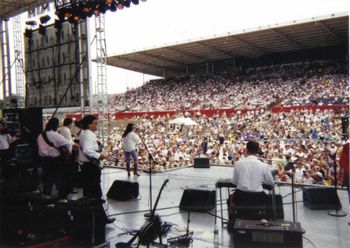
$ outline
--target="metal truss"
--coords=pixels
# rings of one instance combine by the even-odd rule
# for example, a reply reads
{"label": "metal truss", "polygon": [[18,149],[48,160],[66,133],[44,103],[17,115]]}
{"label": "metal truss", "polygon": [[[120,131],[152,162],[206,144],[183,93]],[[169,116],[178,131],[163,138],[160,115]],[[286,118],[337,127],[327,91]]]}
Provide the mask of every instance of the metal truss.
{"label": "metal truss", "polygon": [[22,40],[23,36],[21,28],[21,18],[19,14],[12,19],[13,29],[13,40],[14,44],[15,62],[15,68],[16,84],[17,106],[18,107],[24,107],[25,92],[24,75],[23,52],[22,54],[23,49]]}
{"label": "metal truss", "polygon": [[96,101],[94,101],[97,106],[96,107],[98,111],[98,117],[99,122],[98,129],[98,135],[101,141],[106,144],[109,131],[109,125],[108,118],[109,120],[108,105],[107,78],[107,53],[105,33],[105,19],[104,15],[100,15],[97,17],[95,17],[95,28],[96,50],[97,79],[95,86]]}
{"label": "metal truss", "polygon": [[11,87],[11,72],[10,53],[9,34],[8,19],[0,19],[0,27],[1,51],[2,73],[2,77],[0,82],[0,86],[2,83],[3,91],[3,97],[4,99],[11,96],[12,92]]}

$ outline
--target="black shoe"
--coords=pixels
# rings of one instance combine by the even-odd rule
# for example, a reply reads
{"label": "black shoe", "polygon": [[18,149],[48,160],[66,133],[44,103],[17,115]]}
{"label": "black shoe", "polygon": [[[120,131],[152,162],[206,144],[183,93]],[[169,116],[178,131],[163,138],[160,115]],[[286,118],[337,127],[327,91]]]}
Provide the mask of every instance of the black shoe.
{"label": "black shoe", "polygon": [[116,219],[114,218],[107,218],[105,221],[106,224],[110,224],[114,222]]}

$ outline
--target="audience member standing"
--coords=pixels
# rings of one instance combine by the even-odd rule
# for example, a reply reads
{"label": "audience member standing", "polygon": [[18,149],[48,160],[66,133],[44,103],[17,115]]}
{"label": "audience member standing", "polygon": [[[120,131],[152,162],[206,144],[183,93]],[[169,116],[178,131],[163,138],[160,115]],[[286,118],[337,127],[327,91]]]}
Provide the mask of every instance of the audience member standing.
{"label": "audience member standing", "polygon": [[140,139],[138,135],[134,132],[135,126],[133,123],[129,123],[126,128],[122,136],[123,140],[123,149],[125,154],[125,158],[128,175],[129,177],[130,175],[130,157],[134,158],[133,159],[134,165],[134,174],[135,176],[139,176],[138,171],[138,158],[136,149],[136,145],[140,142]]}

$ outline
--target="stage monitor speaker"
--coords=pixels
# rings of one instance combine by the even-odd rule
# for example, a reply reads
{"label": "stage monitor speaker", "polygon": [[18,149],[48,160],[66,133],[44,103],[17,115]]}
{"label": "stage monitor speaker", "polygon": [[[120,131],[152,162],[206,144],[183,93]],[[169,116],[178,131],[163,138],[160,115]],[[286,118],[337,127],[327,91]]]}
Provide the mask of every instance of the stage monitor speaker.
{"label": "stage monitor speaker", "polygon": [[299,223],[296,222],[280,221],[269,222],[268,224],[263,224],[258,220],[249,220],[237,219],[235,223],[233,231],[234,247],[237,248],[253,248],[257,247],[276,248],[303,248],[303,242],[302,237],[303,231]]}
{"label": "stage monitor speaker", "polygon": [[201,158],[197,157],[199,158],[194,158],[194,168],[210,168],[209,158]]}
{"label": "stage monitor speaker", "polygon": [[324,210],[331,209],[329,210],[337,209],[341,209],[341,204],[339,199],[335,188],[327,187],[328,188],[312,187],[305,187],[303,190],[303,202],[305,206],[311,209],[320,210]]}
{"label": "stage monitor speaker", "polygon": [[139,193],[139,186],[138,182],[134,182],[118,180],[115,180],[107,193],[107,198],[112,199],[120,201],[124,201],[134,199],[138,197]]}
{"label": "stage monitor speaker", "polygon": [[216,206],[216,190],[212,189],[213,190],[195,189],[185,189],[182,196],[180,203],[180,206],[179,206],[181,210],[192,211],[209,211],[215,208]]}

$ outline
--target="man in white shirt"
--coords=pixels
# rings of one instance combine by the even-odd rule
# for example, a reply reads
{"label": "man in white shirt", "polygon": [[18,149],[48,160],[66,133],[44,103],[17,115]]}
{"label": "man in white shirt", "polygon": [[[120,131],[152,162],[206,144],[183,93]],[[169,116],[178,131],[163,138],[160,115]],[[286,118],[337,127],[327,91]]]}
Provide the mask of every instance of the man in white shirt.
{"label": "man in white shirt", "polygon": [[68,150],[72,150],[73,143],[65,138],[56,131],[59,125],[59,120],[56,118],[51,118],[46,125],[44,132],[38,136],[37,140],[39,156],[42,158],[43,180],[43,193],[48,196],[51,196],[53,184],[56,184],[57,188],[59,192],[59,199],[66,199],[69,192],[69,186],[67,180],[67,174],[69,173],[67,167],[62,160],[60,148],[64,147]]}
{"label": "man in white shirt", "polygon": [[[274,185],[274,180],[272,176],[271,171],[267,164],[263,163],[257,158],[259,151],[259,143],[255,141],[248,141],[246,148],[246,157],[240,159],[235,165],[233,177],[233,183],[238,187],[234,194],[233,198],[234,204],[249,205],[251,204],[256,205],[260,204],[265,205],[267,198],[266,194],[263,191],[262,185],[264,184],[272,186]],[[250,193],[256,193],[254,198]]]}

